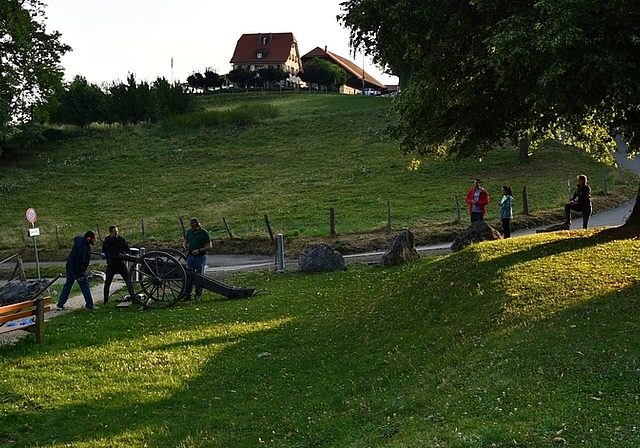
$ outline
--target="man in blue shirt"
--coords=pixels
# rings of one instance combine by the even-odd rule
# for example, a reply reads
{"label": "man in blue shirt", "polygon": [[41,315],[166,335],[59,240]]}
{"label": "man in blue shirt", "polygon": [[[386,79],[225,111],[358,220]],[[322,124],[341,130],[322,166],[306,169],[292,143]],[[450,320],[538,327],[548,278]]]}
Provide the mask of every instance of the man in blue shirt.
{"label": "man in blue shirt", "polygon": [[76,280],[79,285],[85,301],[85,307],[89,310],[97,310],[94,304],[86,271],[89,265],[91,254],[91,247],[95,241],[95,232],[88,230],[84,236],[80,235],[74,238],[74,245],[69,255],[66,265],[66,282],[61,291],[56,307],[57,310],[63,310],[68,299],[72,286]]}

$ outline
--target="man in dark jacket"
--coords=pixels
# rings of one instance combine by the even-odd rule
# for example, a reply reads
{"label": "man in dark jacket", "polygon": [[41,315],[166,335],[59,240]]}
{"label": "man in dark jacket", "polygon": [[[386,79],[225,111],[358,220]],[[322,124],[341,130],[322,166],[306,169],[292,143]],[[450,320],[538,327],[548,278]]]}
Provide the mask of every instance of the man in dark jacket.
{"label": "man in dark jacket", "polygon": [[576,190],[569,203],[565,204],[565,214],[566,218],[565,225],[571,226],[571,210],[582,212],[583,222],[583,229],[587,229],[589,218],[592,213],[591,188],[587,183],[587,176],[582,174],[577,176],[577,182],[578,184]]}
{"label": "man in dark jacket", "polygon": [[66,265],[66,282],[61,291],[56,307],[56,309],[61,310],[65,309],[65,304],[67,301],[74,282],[77,281],[79,285],[85,301],[85,307],[90,310],[98,309],[94,305],[86,272],[89,265],[91,254],[91,246],[95,241],[95,232],[88,230],[84,236],[80,235],[74,238],[74,245],[69,255]]}
{"label": "man in dark jacket", "polygon": [[119,235],[118,226],[109,226],[109,236],[103,241],[101,257],[106,257],[107,265],[103,294],[104,300],[104,305],[107,305],[109,298],[109,292],[112,281],[115,274],[119,274],[128,286],[129,282],[128,273],[124,260],[117,257],[121,254],[129,254],[130,250],[129,246],[125,239]]}

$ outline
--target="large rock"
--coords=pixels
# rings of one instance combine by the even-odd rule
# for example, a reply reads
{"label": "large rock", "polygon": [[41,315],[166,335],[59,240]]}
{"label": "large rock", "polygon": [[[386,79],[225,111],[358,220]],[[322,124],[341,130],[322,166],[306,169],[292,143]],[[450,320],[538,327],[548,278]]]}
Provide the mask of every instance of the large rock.
{"label": "large rock", "polygon": [[0,291],[0,306],[7,305],[33,299],[38,292],[47,286],[48,282],[45,278],[38,280],[31,280],[23,282],[15,282],[7,283]]}
{"label": "large rock", "polygon": [[395,236],[382,256],[381,261],[381,267],[389,267],[416,261],[421,257],[415,247],[415,239],[413,233],[408,230],[404,230],[403,232]]}
{"label": "large rock", "polygon": [[316,246],[303,250],[300,254],[298,262],[298,271],[301,272],[308,273],[334,271],[342,271],[346,269],[346,263],[342,254],[326,244],[323,243]]}
{"label": "large rock", "polygon": [[454,240],[451,246],[451,250],[455,252],[459,251],[471,244],[491,240],[497,240],[502,238],[500,232],[490,226],[484,221],[476,221],[470,225],[467,229],[460,233]]}

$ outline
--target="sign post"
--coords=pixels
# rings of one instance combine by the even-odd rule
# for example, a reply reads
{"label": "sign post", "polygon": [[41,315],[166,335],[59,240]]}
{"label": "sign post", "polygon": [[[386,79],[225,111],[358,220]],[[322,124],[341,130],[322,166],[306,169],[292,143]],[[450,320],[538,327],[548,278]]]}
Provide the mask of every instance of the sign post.
{"label": "sign post", "polygon": [[34,208],[30,208],[26,211],[25,215],[28,222],[31,223],[31,227],[28,231],[29,236],[31,236],[33,240],[35,255],[35,259],[37,271],[38,279],[42,278],[41,277],[40,272],[36,237],[40,234],[39,228],[35,228],[35,223],[37,219],[37,213]]}

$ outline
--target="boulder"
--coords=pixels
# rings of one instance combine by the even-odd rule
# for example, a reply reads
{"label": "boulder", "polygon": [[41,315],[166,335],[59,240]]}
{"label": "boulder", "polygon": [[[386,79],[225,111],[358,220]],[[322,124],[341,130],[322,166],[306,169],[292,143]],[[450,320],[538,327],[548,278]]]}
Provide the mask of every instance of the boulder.
{"label": "boulder", "polygon": [[471,244],[483,241],[495,240],[502,239],[500,232],[490,226],[484,221],[476,221],[470,225],[467,229],[460,233],[454,240],[451,246],[451,250],[455,252],[459,251]]}
{"label": "boulder", "polygon": [[46,287],[49,282],[45,279],[38,280],[30,280],[23,282],[15,282],[7,283],[0,291],[0,306],[7,305],[24,301],[34,299],[36,294],[42,290],[42,288]]}
{"label": "boulder", "polygon": [[323,243],[316,246],[305,249],[300,253],[298,264],[298,272],[308,273],[334,271],[342,271],[346,269],[346,263],[342,254],[326,244]]}
{"label": "boulder", "polygon": [[389,267],[416,261],[421,257],[415,247],[415,239],[413,233],[408,230],[404,230],[403,232],[395,236],[383,254],[381,260],[381,267]]}

